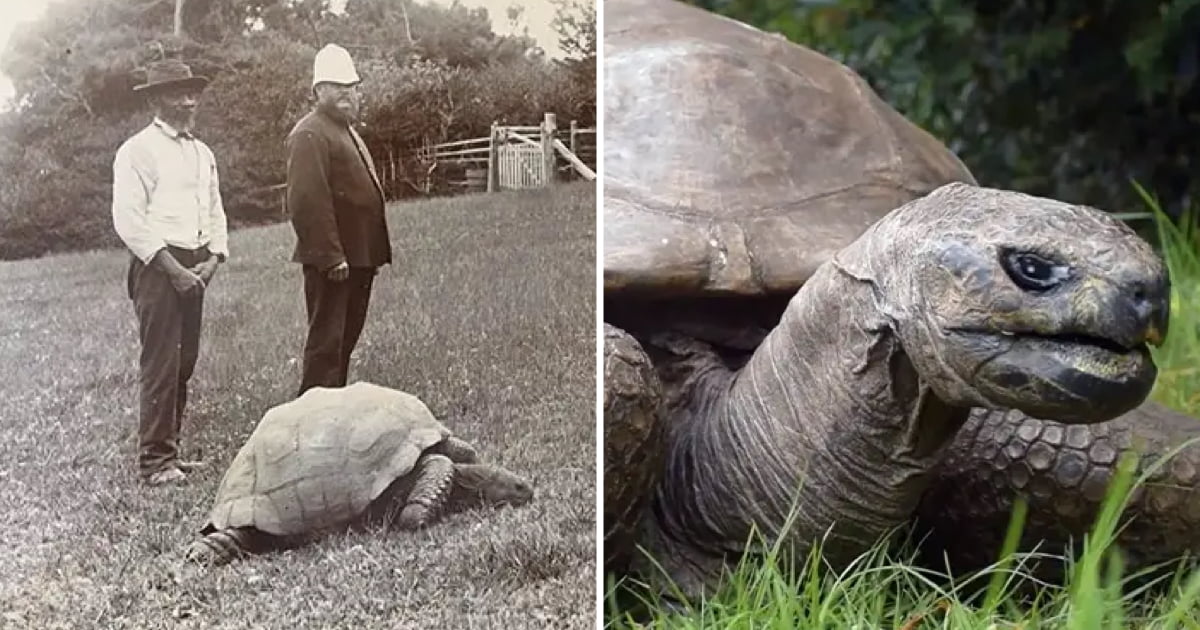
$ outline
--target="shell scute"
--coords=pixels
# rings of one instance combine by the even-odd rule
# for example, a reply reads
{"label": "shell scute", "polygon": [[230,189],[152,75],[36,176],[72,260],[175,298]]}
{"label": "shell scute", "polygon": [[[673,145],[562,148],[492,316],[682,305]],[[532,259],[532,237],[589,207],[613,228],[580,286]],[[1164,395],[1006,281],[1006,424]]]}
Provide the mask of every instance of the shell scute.
{"label": "shell scute", "polygon": [[968,169],[947,147],[886,104],[861,77],[839,62],[780,37],[678,2],[658,0],[611,0],[605,4],[605,253],[605,289],[617,292],[692,295],[758,295],[794,292],[824,262],[890,211],[953,180],[976,184]]}

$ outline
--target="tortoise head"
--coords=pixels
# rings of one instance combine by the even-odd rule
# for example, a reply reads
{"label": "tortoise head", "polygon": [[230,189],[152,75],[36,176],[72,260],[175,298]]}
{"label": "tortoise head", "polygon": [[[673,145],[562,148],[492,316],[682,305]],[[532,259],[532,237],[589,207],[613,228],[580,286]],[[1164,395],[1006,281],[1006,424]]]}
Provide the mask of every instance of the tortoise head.
{"label": "tortoise head", "polygon": [[510,506],[517,507],[529,503],[534,497],[533,485],[526,479],[504,468],[491,464],[455,464],[456,475],[451,500],[464,507],[491,506]]}
{"label": "tortoise head", "polygon": [[951,183],[893,212],[867,234],[874,245],[852,261],[850,271],[866,257],[866,274],[876,277],[877,297],[915,368],[936,394],[949,404],[993,408],[1014,408],[1034,417],[1080,423],[1108,420],[1142,403],[1158,375],[1147,346],[1161,344],[1167,332],[1170,288],[1165,265],[1151,247],[1124,224],[1098,210],[1023,194]]}

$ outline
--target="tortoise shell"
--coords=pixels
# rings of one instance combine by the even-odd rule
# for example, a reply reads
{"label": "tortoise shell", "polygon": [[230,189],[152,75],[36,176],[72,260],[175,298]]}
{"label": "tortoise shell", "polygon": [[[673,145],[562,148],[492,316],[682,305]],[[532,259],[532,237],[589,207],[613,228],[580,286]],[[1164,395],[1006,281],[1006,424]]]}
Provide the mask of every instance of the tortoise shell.
{"label": "tortoise shell", "polygon": [[422,452],[449,437],[452,432],[437,420],[422,401],[409,394],[362,381],[340,389],[312,388],[298,398],[269,409],[230,465],[218,490],[207,530],[251,526],[267,533],[284,536],[305,534],[346,524],[362,513],[392,482],[412,471]]}
{"label": "tortoise shell", "polygon": [[670,295],[767,295],[796,291],[818,266],[894,208],[954,180],[975,184],[972,174],[949,149],[882,101],[863,79],[842,64],[783,38],[673,0],[609,0],[605,1],[604,63],[604,270],[606,291]]}

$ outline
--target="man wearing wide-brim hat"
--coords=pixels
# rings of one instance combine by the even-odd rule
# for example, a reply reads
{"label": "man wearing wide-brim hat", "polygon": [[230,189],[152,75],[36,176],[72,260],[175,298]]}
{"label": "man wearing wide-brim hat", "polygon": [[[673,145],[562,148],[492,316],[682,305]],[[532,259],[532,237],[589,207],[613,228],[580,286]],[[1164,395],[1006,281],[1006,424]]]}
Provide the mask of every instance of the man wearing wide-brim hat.
{"label": "man wearing wide-brim hat", "polygon": [[391,249],[385,215],[383,190],[367,147],[353,127],[359,113],[359,76],[347,50],[331,43],[320,50],[314,58],[311,88],[315,99],[314,109],[297,122],[287,139],[288,158],[286,204],[297,239],[292,261],[301,263],[309,331],[304,344],[300,394],[313,386],[340,387],[347,383],[350,358],[363,329],[377,268],[391,262]]}
{"label": "man wearing wide-brim hat", "polygon": [[140,418],[137,462],[141,479],[152,486],[185,481],[186,473],[201,464],[180,459],[179,438],[189,382],[198,358],[204,295],[219,265],[228,258],[227,227],[214,155],[207,145],[192,135],[197,100],[209,79],[193,75],[188,65],[174,59],[149,64],[145,83],[133,87],[136,93],[143,95],[154,115],[153,120],[121,145],[114,158],[112,212],[115,231],[131,253],[126,285],[137,318],[140,344]]}

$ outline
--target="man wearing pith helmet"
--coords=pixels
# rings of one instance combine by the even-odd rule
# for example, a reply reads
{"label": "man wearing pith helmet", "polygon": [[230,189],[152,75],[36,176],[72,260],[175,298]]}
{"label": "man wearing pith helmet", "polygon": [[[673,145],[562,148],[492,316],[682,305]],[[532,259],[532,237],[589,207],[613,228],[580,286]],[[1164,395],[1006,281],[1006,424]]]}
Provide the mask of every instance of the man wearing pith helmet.
{"label": "man wearing pith helmet", "polygon": [[286,205],[297,239],[292,261],[301,263],[308,325],[304,347],[299,395],[314,386],[339,387],[346,385],[349,362],[364,325],[373,283],[378,268],[391,262],[391,248],[385,216],[383,191],[367,148],[353,126],[358,117],[360,98],[358,88],[360,79],[348,51],[332,43],[319,50],[314,59],[311,87],[316,106],[295,125],[287,139],[287,182]]}
{"label": "man wearing pith helmet", "polygon": [[140,344],[138,469],[143,482],[153,485],[179,483],[200,463],[179,459],[181,422],[186,405],[188,385],[198,358],[204,295],[218,268],[228,257],[227,228],[214,155],[207,145],[192,135],[197,99],[209,80],[193,74],[187,65],[174,59],[149,64],[145,83],[133,87],[148,100],[154,120],[118,147],[113,164],[112,215],[115,230],[131,254],[125,285],[137,318]]}

